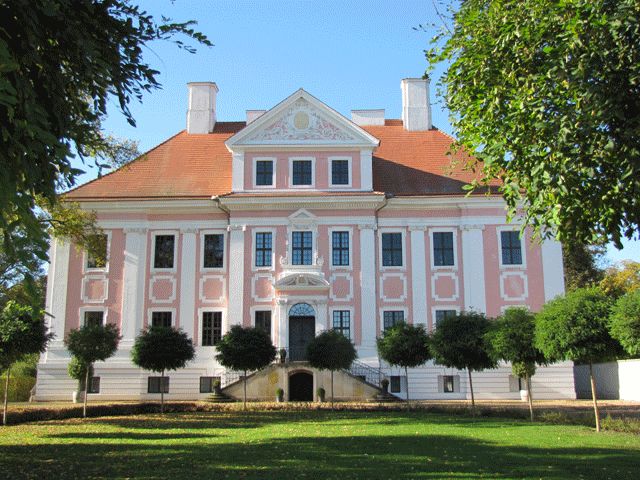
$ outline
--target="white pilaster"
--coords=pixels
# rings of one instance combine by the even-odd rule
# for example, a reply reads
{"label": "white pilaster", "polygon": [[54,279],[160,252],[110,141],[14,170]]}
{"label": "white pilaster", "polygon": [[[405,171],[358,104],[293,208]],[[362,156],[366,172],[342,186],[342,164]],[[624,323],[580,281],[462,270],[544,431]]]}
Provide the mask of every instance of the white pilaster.
{"label": "white pilaster", "polygon": [[287,309],[287,301],[283,299],[278,299],[277,304],[278,333],[278,342],[277,344],[278,348],[288,348],[288,332]]}
{"label": "white pilaster", "polygon": [[374,232],[376,228],[375,224],[359,225],[360,233],[360,254],[361,278],[361,356],[371,355],[375,355],[377,311],[376,306],[377,305],[375,288],[376,276],[376,264],[375,237]]}
{"label": "white pilaster", "polygon": [[361,190],[366,191],[373,191],[372,170],[372,150],[362,149],[360,157],[361,181]]}
{"label": "white pilaster", "polygon": [[244,191],[244,152],[232,152],[232,191],[235,192]]}
{"label": "white pilaster", "polygon": [[486,313],[486,298],[485,287],[484,266],[483,225],[462,225],[462,263],[464,279],[464,284],[465,310],[474,310],[482,313]]}
{"label": "white pilaster", "polygon": [[229,258],[229,269],[228,280],[229,284],[228,295],[228,326],[237,325],[243,324],[243,303],[244,281],[244,264],[246,253],[244,249],[245,242],[244,239],[246,226],[242,225],[229,225],[228,228],[230,241]]}
{"label": "white pilaster", "polygon": [[52,316],[49,323],[51,332],[55,335],[50,347],[62,347],[64,338],[66,313],[68,277],[68,273],[70,254],[70,244],[64,240],[58,239],[53,239],[54,244],[52,248],[53,254],[48,278],[48,282],[51,283],[51,287],[47,286],[47,291],[48,297],[46,303],[48,311]]}
{"label": "white pilaster", "polygon": [[320,301],[316,303],[317,315],[315,326],[315,332],[316,336],[326,330],[330,329],[328,322],[328,306],[326,301]]}
{"label": "white pilaster", "polygon": [[121,326],[121,334],[123,338],[123,344],[132,344],[136,336],[142,328],[144,319],[144,300],[146,265],[146,254],[147,240],[146,229],[124,229],[125,238],[122,309]]}
{"label": "white pilaster", "polygon": [[551,300],[557,296],[564,293],[564,276],[562,250],[561,243],[552,239],[547,239],[542,244],[541,250],[542,255],[543,277],[544,286],[545,302]]}
{"label": "white pilaster", "polygon": [[413,308],[413,325],[421,324],[427,328],[427,296],[426,291],[427,279],[426,272],[427,264],[425,248],[425,233],[426,227],[418,226],[410,226],[409,230],[411,233],[411,265]]}
{"label": "white pilaster", "polygon": [[182,232],[182,250],[181,267],[179,319],[181,327],[186,334],[193,339],[196,319],[195,318],[195,299],[197,258],[196,257],[196,229],[184,229]]}

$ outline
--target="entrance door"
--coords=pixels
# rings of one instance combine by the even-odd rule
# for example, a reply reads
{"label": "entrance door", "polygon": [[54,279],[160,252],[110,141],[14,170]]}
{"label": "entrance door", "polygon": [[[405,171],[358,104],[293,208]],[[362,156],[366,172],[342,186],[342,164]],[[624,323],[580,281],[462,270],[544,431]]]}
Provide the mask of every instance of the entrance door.
{"label": "entrance door", "polygon": [[293,374],[289,378],[289,401],[313,401],[313,375],[308,372],[298,372]]}
{"label": "entrance door", "polygon": [[315,318],[311,316],[292,316],[289,320],[289,356],[291,361],[302,361],[306,360],[306,349],[308,344],[315,337]]}

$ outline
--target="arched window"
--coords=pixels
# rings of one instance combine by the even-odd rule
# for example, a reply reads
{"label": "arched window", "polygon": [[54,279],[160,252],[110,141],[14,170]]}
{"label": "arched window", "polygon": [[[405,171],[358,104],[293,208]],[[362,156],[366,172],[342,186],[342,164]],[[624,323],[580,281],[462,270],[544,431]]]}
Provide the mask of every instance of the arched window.
{"label": "arched window", "polygon": [[303,303],[298,303],[291,308],[289,312],[290,317],[298,316],[302,316],[306,317],[311,316],[315,316],[315,312],[313,308],[309,304]]}

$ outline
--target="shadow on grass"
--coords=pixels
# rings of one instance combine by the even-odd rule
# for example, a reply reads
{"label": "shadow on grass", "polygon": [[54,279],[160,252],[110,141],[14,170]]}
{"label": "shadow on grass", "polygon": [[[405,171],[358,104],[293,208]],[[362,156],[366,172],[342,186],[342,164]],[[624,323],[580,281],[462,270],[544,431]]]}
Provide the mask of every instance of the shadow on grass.
{"label": "shadow on grass", "polygon": [[197,439],[210,438],[218,436],[214,434],[182,433],[160,433],[148,432],[144,433],[138,432],[98,432],[94,433],[88,432],[72,432],[48,435],[47,438],[60,439],[81,439],[90,440],[107,439],[130,440],[167,440],[190,439]]}

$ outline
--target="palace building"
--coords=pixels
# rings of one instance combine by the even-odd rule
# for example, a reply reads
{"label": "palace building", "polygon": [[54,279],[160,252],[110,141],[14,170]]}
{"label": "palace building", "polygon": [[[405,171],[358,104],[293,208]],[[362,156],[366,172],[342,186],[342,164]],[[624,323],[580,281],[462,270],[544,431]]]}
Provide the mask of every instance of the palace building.
{"label": "palace building", "polygon": [[[247,110],[246,121],[220,122],[216,115],[216,83],[189,83],[187,127],[126,166],[68,192],[63,197],[95,212],[107,238],[107,263],[102,265],[74,246],[59,240],[52,244],[46,307],[56,337],[40,360],[36,390],[38,400],[69,399],[77,384],[66,374],[69,355],[62,341],[66,332],[88,322],[115,323],[123,336],[116,356],[96,365],[89,391],[95,399],[152,399],[164,387],[169,399],[206,399],[218,378],[227,394],[234,396],[239,374],[225,371],[214,359],[216,343],[233,324],[265,328],[277,348],[287,350],[286,360],[250,377],[250,398],[272,400],[279,385],[290,400],[311,400],[319,386],[327,388],[327,374],[310,369],[304,362],[306,343],[318,332],[335,328],[354,341],[359,357],[352,370],[336,377],[336,396],[346,399],[363,399],[375,394],[380,378],[389,378],[392,393],[404,397],[408,385],[403,371],[379,362],[375,338],[399,320],[435,329],[440,320],[463,310],[478,310],[493,318],[510,306],[527,306],[533,311],[564,291],[561,245],[555,241],[533,242],[529,233],[520,239],[519,225],[507,223],[502,197],[479,192],[466,197],[463,187],[474,178],[461,153],[448,155],[453,139],[432,125],[428,79],[405,79],[401,81],[402,119],[386,119],[384,110],[353,110],[349,120],[301,88],[268,111]],[[167,383],[162,387],[157,374],[139,369],[129,359],[135,336],[148,325],[171,325],[183,329],[193,340],[198,356],[183,370],[168,373]],[[409,394],[412,399],[463,399],[469,396],[466,373],[431,363],[409,371]],[[536,398],[575,398],[571,362],[540,368],[532,380]],[[507,364],[497,369],[473,374],[476,398],[520,399],[520,386]]]}

